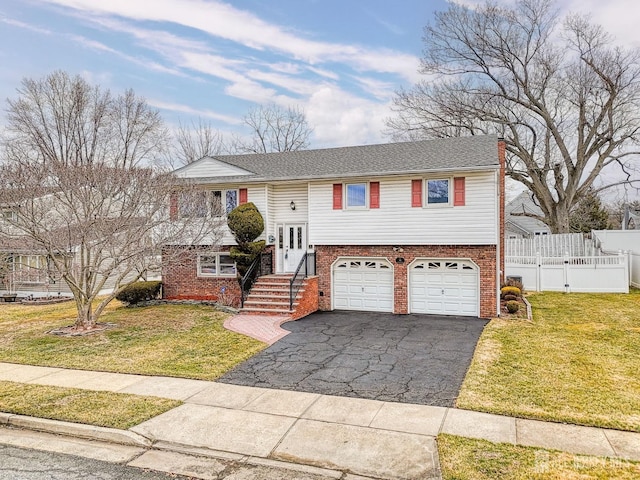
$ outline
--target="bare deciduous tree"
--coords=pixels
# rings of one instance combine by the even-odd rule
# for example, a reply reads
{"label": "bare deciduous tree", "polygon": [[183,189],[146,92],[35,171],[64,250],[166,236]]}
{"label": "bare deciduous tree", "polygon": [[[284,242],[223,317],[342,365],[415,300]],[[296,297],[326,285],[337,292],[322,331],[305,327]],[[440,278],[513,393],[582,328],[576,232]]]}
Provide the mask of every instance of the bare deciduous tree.
{"label": "bare deciduous tree", "polygon": [[[50,267],[69,285],[77,307],[76,329],[92,329],[107,305],[124,287],[145,276],[151,269],[159,269],[160,248],[167,244],[188,245],[207,237],[207,243],[215,245],[216,223],[198,218],[183,218],[180,222],[170,221],[170,194],[176,186],[174,177],[149,166],[153,157],[161,152],[166,134],[160,115],[131,91],[116,95],[63,72],[56,72],[40,80],[24,79],[16,99],[8,101],[8,121],[3,143],[6,162],[0,169],[0,204],[13,214],[4,216],[3,237],[31,244],[46,255]],[[175,249],[176,258],[181,258],[180,251]]]}
{"label": "bare deciduous tree", "polygon": [[507,174],[530,189],[543,212],[542,216],[531,215],[547,223],[553,232],[569,232],[570,209],[587,193],[604,169],[616,167],[621,171],[620,180],[598,185],[597,191],[619,184],[636,182],[640,126],[640,52],[614,46],[612,38],[598,26],[592,24],[583,16],[569,15],[562,21],[551,0],[518,0],[513,7],[505,7],[489,2],[473,8],[450,2],[448,10],[436,14],[435,23],[425,28],[422,72],[430,76],[410,89],[398,92],[395,101],[396,116],[387,122],[395,138],[445,137],[473,134],[497,133],[505,138],[507,149]]}
{"label": "bare deciduous tree", "polygon": [[265,153],[303,150],[309,147],[309,139],[313,131],[307,122],[305,113],[302,109],[295,107],[284,109],[274,104],[261,106],[251,109],[244,118],[244,122],[251,130],[250,140],[246,141],[235,137],[229,151],[244,153]]}
{"label": "bare deciduous tree", "polygon": [[225,146],[222,135],[218,130],[214,129],[210,122],[206,122],[200,117],[197,122],[192,121],[190,126],[180,125],[175,137],[176,145],[172,152],[172,154],[180,165],[186,165],[206,156],[214,156],[225,152]]}

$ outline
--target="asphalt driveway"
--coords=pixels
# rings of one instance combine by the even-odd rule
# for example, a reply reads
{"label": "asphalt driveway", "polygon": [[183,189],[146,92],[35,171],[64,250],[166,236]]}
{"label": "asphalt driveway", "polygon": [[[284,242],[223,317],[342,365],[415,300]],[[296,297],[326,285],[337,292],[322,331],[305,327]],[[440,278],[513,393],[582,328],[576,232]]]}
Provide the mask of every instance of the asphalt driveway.
{"label": "asphalt driveway", "polygon": [[218,380],[224,383],[390,401],[452,407],[468,368],[478,339],[487,321],[475,318],[420,315],[398,315],[362,312],[318,312],[297,321],[284,324],[283,328],[292,332],[265,350],[233,369]]}

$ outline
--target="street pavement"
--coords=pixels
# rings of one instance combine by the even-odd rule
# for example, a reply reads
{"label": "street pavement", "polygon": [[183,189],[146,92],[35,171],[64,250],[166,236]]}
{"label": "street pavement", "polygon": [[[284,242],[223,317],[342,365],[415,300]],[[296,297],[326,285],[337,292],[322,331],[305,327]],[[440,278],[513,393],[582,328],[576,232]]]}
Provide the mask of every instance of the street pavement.
{"label": "street pavement", "polygon": [[[195,478],[209,480],[336,480],[336,475],[329,476],[313,472],[309,469],[292,469],[264,463],[252,463],[190,455],[175,452],[150,450],[141,452],[133,447],[118,447],[119,458],[114,455],[113,445],[81,439],[67,439],[44,433],[18,430],[10,431],[0,429],[0,480],[83,480],[90,479],[113,480],[186,480]],[[3,445],[6,441],[20,446]],[[72,456],[68,451],[75,451]]]}

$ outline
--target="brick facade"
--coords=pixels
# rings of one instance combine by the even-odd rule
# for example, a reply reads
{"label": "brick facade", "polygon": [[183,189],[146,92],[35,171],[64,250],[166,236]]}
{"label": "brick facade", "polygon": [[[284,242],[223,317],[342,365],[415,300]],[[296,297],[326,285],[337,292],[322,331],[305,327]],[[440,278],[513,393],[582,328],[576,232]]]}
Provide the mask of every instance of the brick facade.
{"label": "brick facade", "polygon": [[305,280],[302,295],[291,317],[293,321],[304,317],[318,310],[319,293],[319,278],[316,276],[306,278]]}
{"label": "brick facade", "polygon": [[[168,246],[163,248],[163,267],[162,271],[163,283],[163,298],[172,300],[183,299],[222,301],[229,306],[240,307],[240,286],[237,277],[198,277],[197,272],[197,254],[211,252],[211,247],[204,246],[180,247],[172,247]],[[221,298],[222,287],[225,287],[224,298]],[[222,246],[219,252],[226,251]],[[178,248],[183,251],[175,252]]]}
{"label": "brick facade", "polygon": [[[331,266],[338,257],[370,257],[385,258],[394,265],[394,314],[408,314],[408,267],[415,258],[467,258],[473,261],[479,267],[480,297],[480,316],[488,318],[495,317],[497,310],[496,245],[445,245],[403,246],[403,253],[397,253],[391,245],[381,246],[316,246],[317,262],[317,272],[319,280],[319,310],[331,310]],[[403,263],[395,262],[398,257],[405,258]]]}

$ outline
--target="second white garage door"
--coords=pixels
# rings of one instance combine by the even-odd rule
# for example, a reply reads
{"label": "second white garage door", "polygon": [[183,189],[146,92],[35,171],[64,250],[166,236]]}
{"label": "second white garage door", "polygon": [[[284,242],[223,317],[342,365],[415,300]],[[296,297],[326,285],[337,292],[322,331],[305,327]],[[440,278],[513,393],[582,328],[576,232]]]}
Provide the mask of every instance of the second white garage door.
{"label": "second white garage door", "polygon": [[479,316],[479,278],[477,265],[467,260],[447,259],[427,259],[414,262],[411,266],[409,274],[410,302],[410,313],[416,313],[473,316]]}
{"label": "second white garage door", "polygon": [[333,267],[333,287],[332,292],[334,309],[389,312],[393,312],[393,269],[389,261],[366,258],[352,258],[350,259],[338,259]]}

